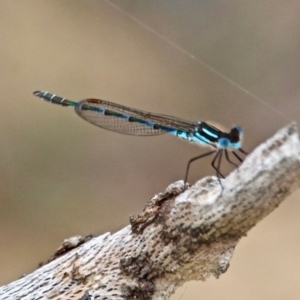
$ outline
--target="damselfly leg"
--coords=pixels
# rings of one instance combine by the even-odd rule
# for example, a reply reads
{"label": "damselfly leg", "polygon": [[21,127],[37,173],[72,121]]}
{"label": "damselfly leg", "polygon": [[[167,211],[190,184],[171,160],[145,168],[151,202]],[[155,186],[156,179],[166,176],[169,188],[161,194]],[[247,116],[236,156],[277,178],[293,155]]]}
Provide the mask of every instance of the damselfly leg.
{"label": "damselfly leg", "polygon": [[[223,153],[224,150],[225,154],[225,157],[228,162],[237,168],[239,167],[236,163],[232,162],[229,156],[228,151],[227,149],[221,149],[217,150],[214,150],[195,157],[189,160],[187,165],[184,182],[185,186],[186,186],[190,164],[195,161],[205,157],[214,154],[212,153],[216,153],[211,163],[211,165],[216,172],[216,175],[221,186],[223,190],[223,187],[220,178],[225,178],[223,174],[222,174],[220,170]],[[234,156],[240,161],[238,162],[243,162],[243,158],[242,160],[234,151],[231,151]],[[241,152],[246,155],[247,153],[242,149],[237,149]]]}
{"label": "damselfly leg", "polygon": [[186,185],[187,181],[188,174],[189,172],[190,164],[195,161],[205,157],[211,155],[217,151],[215,150],[208,152],[204,154],[191,158],[188,162],[185,175],[184,181],[184,185]]}

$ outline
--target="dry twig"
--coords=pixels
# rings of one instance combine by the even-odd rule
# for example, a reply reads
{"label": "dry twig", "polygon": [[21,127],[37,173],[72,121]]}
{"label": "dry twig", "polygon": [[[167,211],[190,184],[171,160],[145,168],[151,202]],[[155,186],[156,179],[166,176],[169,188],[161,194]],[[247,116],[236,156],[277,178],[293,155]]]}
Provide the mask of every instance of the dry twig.
{"label": "dry twig", "polygon": [[277,133],[270,139],[252,152],[239,169],[230,174],[222,183],[224,187],[223,194],[216,178],[208,177],[201,180],[187,190],[183,192],[183,182],[177,182],[169,186],[165,192],[154,197],[146,206],[141,215],[131,217],[131,225],[113,234],[107,233],[91,240],[59,257],[27,276],[0,288],[0,299],[20,299],[24,300],[51,299],[75,299],[80,300],[97,299],[101,300],[142,299],[168,299],[177,287],[190,280],[204,280],[212,275],[218,277],[227,270],[237,242],[255,225],[278,206],[286,197],[299,187],[300,179],[300,150],[296,124],[291,124]]}

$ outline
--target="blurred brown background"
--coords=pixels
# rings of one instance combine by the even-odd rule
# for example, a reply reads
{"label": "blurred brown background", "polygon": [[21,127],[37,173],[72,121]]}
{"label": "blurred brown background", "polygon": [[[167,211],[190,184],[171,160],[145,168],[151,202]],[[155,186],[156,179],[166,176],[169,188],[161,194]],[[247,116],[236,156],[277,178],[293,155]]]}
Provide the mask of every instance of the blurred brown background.
{"label": "blurred brown background", "polygon": [[[190,120],[213,120],[226,126],[241,125],[245,132],[244,150],[250,151],[286,123],[300,120],[300,1],[214,1],[178,0],[102,1],[98,0],[74,1],[0,1],[0,80],[1,94],[0,125],[0,237],[0,284],[6,284],[35,269],[40,261],[45,261],[65,238],[79,234],[114,232],[128,224],[129,214],[141,212],[146,201],[156,193],[164,191],[169,183],[183,178],[187,160],[204,150],[166,135],[146,138],[125,136],[100,129],[83,121],[70,109],[48,104],[31,95],[33,91],[41,88],[73,100],[95,97],[150,111],[178,116]],[[300,299],[300,217],[299,191],[255,228],[239,243],[229,269],[219,280],[212,278],[206,282],[192,282],[179,289],[172,299]],[[201,177],[213,174],[209,158],[193,165],[188,181],[193,182]]]}

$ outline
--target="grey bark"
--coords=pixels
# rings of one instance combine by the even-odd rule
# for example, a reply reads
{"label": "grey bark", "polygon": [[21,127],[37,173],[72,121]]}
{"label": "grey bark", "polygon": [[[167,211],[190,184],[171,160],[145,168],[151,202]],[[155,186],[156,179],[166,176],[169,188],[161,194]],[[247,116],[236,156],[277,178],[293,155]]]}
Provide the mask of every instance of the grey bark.
{"label": "grey bark", "polygon": [[[300,185],[300,149],[296,124],[291,124],[279,131],[270,139],[255,149],[246,159],[241,166],[222,181],[223,191],[216,177],[206,177],[184,191],[183,182],[179,181],[170,185],[165,192],[154,196],[147,204],[140,216],[132,216],[130,225],[113,234],[108,233],[92,239],[77,247],[76,238],[66,241],[53,260],[27,276],[0,288],[0,299],[20,299],[24,300],[51,299],[82,299],[110,299],[168,299],[177,287],[190,280],[204,280],[210,276],[218,277],[227,270],[237,242],[254,226],[271,212]],[[74,246],[73,250],[67,251]]]}

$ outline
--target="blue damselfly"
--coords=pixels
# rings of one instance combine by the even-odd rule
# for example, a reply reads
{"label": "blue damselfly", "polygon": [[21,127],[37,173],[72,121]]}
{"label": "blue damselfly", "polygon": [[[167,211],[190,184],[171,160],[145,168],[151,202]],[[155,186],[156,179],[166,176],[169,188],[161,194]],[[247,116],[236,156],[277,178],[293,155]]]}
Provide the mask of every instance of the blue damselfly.
{"label": "blue damselfly", "polygon": [[77,102],[71,101],[45,91],[34,91],[34,95],[52,103],[64,106],[70,106],[75,108],[75,112],[82,118],[91,123],[99,127],[116,132],[129,135],[146,136],[150,136],[168,133],[177,137],[202,146],[210,146],[213,150],[195,157],[189,160],[186,169],[184,183],[186,183],[190,166],[194,161],[210,155],[215,154],[211,164],[214,169],[219,180],[224,177],[220,171],[221,160],[224,151],[226,160],[237,168],[239,166],[229,159],[228,149],[241,163],[243,161],[235,151],[239,151],[244,154],[248,154],[242,148],[242,141],[243,133],[242,128],[238,126],[234,127],[228,132],[224,132],[213,126],[205,122],[200,121],[196,122],[191,122],[177,117],[147,112],[107,101],[98,99],[87,99]]}

